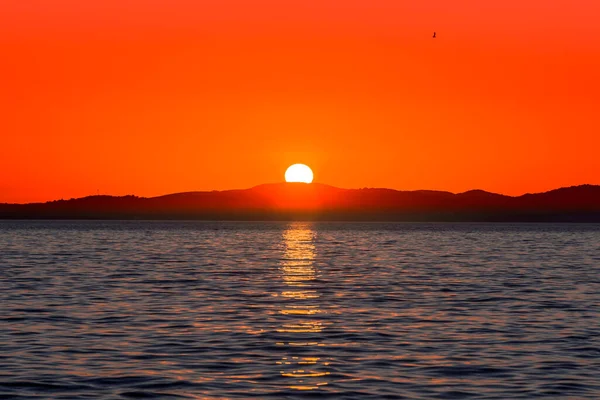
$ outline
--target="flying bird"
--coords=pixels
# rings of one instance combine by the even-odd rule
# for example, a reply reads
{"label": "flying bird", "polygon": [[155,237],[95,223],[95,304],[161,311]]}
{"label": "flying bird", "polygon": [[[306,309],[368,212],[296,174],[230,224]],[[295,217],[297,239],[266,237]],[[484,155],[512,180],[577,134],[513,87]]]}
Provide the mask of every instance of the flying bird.
{"label": "flying bird", "polygon": [[433,38],[436,38],[436,32],[433,33]]}

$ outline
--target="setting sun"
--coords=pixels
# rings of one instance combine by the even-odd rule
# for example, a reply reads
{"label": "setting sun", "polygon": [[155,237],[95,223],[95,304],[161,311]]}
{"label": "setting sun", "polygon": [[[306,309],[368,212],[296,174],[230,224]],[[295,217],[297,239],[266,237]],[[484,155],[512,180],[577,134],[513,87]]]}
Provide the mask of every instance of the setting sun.
{"label": "setting sun", "polygon": [[313,180],[313,173],[311,169],[307,165],[301,164],[294,164],[287,169],[285,173],[285,182],[292,182],[311,183]]}

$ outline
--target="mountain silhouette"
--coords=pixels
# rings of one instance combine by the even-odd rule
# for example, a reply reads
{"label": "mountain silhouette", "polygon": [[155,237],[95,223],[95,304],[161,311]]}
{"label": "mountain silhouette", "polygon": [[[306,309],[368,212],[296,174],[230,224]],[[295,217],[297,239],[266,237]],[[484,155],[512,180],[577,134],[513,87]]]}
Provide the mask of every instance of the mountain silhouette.
{"label": "mountain silhouette", "polygon": [[295,219],[322,220],[424,221],[531,221],[600,222],[600,186],[586,185],[562,188],[542,193],[509,196],[477,190],[454,194],[450,192],[426,190],[405,191],[377,188],[343,189],[323,184],[279,183],[259,185],[251,189],[178,193],[148,198],[132,196],[92,196],[75,199],[25,204],[0,204],[0,218],[7,219],[194,219],[217,220],[285,220]]}

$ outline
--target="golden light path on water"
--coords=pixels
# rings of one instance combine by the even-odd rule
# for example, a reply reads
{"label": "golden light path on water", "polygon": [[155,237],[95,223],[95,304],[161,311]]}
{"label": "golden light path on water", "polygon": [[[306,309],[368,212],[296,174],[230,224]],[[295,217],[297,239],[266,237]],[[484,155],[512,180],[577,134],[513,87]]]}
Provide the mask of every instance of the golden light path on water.
{"label": "golden light path on water", "polygon": [[315,287],[315,282],[318,278],[318,272],[314,264],[316,253],[314,241],[316,234],[309,223],[293,223],[283,232],[284,252],[280,265],[281,277],[287,288],[279,294],[285,300],[279,313],[289,317],[286,322],[281,325],[278,332],[294,339],[276,343],[288,348],[287,355],[278,362],[281,366],[280,375],[290,380],[288,387],[297,390],[313,390],[327,384],[327,376],[331,373],[326,369],[330,362],[312,354],[307,356],[307,350],[316,349],[325,345],[314,337],[326,327],[319,317],[323,312],[319,303],[320,294]]}

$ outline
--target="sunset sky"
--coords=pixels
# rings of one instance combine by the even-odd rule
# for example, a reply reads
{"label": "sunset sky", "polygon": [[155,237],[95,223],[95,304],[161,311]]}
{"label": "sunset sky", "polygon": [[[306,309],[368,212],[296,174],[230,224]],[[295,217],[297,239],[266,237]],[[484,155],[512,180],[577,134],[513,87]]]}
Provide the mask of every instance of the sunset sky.
{"label": "sunset sky", "polygon": [[600,184],[600,0],[439,0],[417,1],[385,0],[87,0],[2,0],[0,6],[0,202],[30,202],[101,194],[150,196],[182,191],[243,188],[282,180],[286,168],[296,162],[310,165],[318,182],[346,188],[385,187],[404,190],[433,189],[458,192],[476,188],[513,195],[585,183]]}

